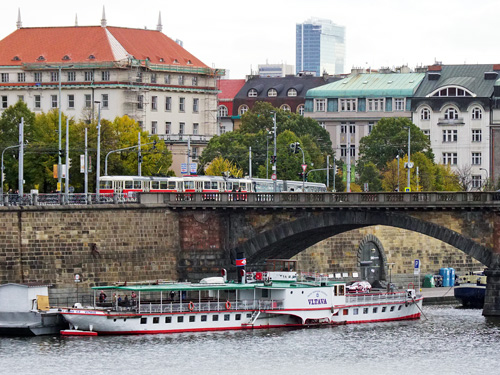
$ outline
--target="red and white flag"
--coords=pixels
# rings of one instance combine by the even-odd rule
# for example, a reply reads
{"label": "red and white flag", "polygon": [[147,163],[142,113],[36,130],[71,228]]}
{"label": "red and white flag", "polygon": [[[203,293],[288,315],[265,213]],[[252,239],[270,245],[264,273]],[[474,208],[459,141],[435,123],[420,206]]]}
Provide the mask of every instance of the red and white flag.
{"label": "red and white flag", "polygon": [[243,259],[236,259],[236,265],[237,267],[241,267],[246,265],[246,258],[241,258]]}

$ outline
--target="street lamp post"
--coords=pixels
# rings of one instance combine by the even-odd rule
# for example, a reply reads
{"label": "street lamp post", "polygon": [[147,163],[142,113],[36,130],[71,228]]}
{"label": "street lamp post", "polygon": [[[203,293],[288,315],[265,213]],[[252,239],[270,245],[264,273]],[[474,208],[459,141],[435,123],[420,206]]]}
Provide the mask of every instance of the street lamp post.
{"label": "street lamp post", "polygon": [[9,149],[17,148],[21,146],[20,144],[16,145],[15,145],[7,147],[2,151],[1,158],[1,173],[2,171],[1,178],[1,187],[2,201],[3,203],[3,198],[4,180],[4,153]]}
{"label": "street lamp post", "polygon": [[273,127],[274,147],[274,152],[273,154],[274,160],[272,168],[274,177],[273,182],[273,190],[275,194],[277,191],[277,152],[276,135],[277,131],[276,120],[276,112],[272,112],[273,114]]}
{"label": "street lamp post", "polygon": [[58,117],[59,115],[58,122],[58,182],[59,192],[62,193],[62,166],[61,168],[62,160],[62,149],[61,151],[62,144],[61,126],[62,127],[61,121],[62,97],[61,99],[62,93],[62,79],[61,75],[62,67],[60,64],[58,67],[58,82],[59,80],[58,88],[59,92],[58,97]]}
{"label": "street lamp post", "polygon": [[99,101],[95,101],[96,104],[98,104],[98,123],[97,128],[98,132],[97,137],[97,146],[96,165],[96,198],[99,199],[100,189],[100,143],[101,121],[101,102]]}
{"label": "street lamp post", "polygon": [[410,161],[410,151],[411,137],[410,126],[408,126],[408,160],[407,165],[408,169],[407,174],[407,186],[409,192],[410,190],[410,181],[411,169],[412,165]]}
{"label": "street lamp post", "polygon": [[398,155],[396,156],[397,160],[397,191],[400,192],[400,160],[399,149],[398,151]]}

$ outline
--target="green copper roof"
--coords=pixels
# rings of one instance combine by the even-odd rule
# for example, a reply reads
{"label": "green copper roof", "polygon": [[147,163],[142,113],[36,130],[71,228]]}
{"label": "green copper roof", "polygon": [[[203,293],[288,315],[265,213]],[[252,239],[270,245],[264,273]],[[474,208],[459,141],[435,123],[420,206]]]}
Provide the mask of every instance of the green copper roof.
{"label": "green copper roof", "polygon": [[347,77],[347,78],[334,82],[315,88],[311,89],[307,92],[306,98],[313,98],[358,97],[410,97],[414,94],[423,78],[425,77],[425,73],[389,73],[385,74],[379,73],[363,73]]}

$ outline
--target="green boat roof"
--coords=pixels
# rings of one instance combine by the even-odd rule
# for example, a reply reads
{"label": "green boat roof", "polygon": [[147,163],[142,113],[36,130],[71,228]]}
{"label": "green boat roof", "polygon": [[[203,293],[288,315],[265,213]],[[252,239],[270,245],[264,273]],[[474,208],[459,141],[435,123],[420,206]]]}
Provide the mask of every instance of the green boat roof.
{"label": "green boat roof", "polygon": [[426,73],[362,73],[356,75],[350,76],[344,79],[308,90],[306,98],[324,98],[347,97],[409,97],[413,96]]}

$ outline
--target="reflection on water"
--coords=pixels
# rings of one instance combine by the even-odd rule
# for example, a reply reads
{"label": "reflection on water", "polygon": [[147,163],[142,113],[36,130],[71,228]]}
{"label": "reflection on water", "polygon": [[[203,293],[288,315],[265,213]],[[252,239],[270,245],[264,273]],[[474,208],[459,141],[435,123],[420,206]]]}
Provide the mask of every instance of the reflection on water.
{"label": "reflection on water", "polygon": [[310,329],[283,329],[133,336],[68,337],[0,338],[0,362],[8,374],[51,374],[71,371],[71,374],[230,374],[285,374],[289,375],[318,373],[335,374],[461,374],[480,374],[489,373],[498,366],[498,354],[500,350],[500,320],[483,318],[480,310],[457,309],[452,306],[424,306],[424,312],[427,317],[417,321],[355,325]]}

